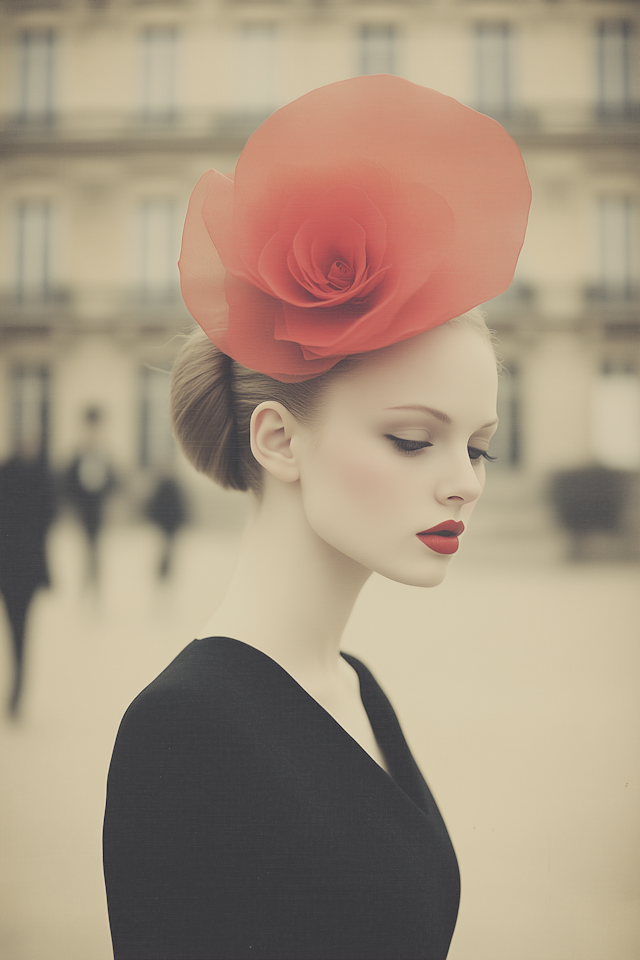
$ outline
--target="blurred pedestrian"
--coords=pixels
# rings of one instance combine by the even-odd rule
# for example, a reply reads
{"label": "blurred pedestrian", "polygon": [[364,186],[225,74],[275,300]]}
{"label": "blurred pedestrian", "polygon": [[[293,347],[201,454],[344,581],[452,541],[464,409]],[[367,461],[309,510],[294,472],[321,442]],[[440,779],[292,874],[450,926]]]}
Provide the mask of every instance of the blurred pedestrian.
{"label": "blurred pedestrian", "polygon": [[85,433],[80,450],[68,468],[66,476],[66,489],[67,495],[86,533],[88,548],[87,584],[97,585],[99,576],[98,555],[98,541],[103,522],[105,503],[115,484],[115,477],[102,441],[102,430],[103,412],[97,407],[88,407],[83,414]]}
{"label": "blurred pedestrian", "polygon": [[168,577],[171,572],[176,533],[187,521],[187,509],[184,495],[177,480],[172,474],[169,468],[165,468],[162,472],[152,493],[145,506],[145,517],[159,527],[163,535],[163,543],[158,570],[158,576],[162,579]]}
{"label": "blurred pedestrian", "polygon": [[630,495],[630,472],[594,464],[555,473],[551,478],[549,496],[556,515],[571,537],[569,558],[575,562],[589,558],[588,537],[594,533],[605,533],[612,537],[624,537],[624,517],[628,507]]}
{"label": "blurred pedestrian", "polygon": [[0,465],[0,591],[3,596],[11,634],[13,658],[13,681],[8,704],[9,716],[17,717],[23,687],[25,638],[28,613],[33,597],[40,587],[50,587],[46,555],[46,540],[48,531],[55,515],[55,494],[51,475],[35,444],[23,443],[18,453]]}

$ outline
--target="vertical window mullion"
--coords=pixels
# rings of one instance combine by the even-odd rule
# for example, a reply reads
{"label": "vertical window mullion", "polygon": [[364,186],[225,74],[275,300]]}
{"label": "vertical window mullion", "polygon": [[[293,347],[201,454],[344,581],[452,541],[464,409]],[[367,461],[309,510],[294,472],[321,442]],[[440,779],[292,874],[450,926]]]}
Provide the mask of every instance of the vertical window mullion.
{"label": "vertical window mullion", "polygon": [[151,32],[148,30],[141,35],[141,69],[142,73],[141,82],[141,104],[143,116],[146,116],[148,112],[150,99],[150,68],[151,46],[152,42],[151,37]]}
{"label": "vertical window mullion", "polygon": [[602,197],[598,204],[598,230],[599,288],[605,298],[627,298],[631,296],[637,279],[635,259],[635,224],[636,210],[630,197]]}
{"label": "vertical window mullion", "polygon": [[146,468],[149,464],[148,436],[149,432],[149,422],[148,379],[150,371],[146,368],[142,368],[141,372],[140,389],[140,429],[139,438],[140,442],[139,451],[139,461],[141,467]]}
{"label": "vertical window mullion", "polygon": [[51,278],[50,274],[51,244],[51,209],[49,203],[42,204],[42,229],[41,252],[41,294],[45,299],[50,292],[50,284]]}
{"label": "vertical window mullion", "polygon": [[591,440],[593,453],[598,462],[613,469],[636,470],[640,467],[640,379],[637,372],[625,366],[606,367],[594,381],[591,399]]}
{"label": "vertical window mullion", "polygon": [[177,263],[179,239],[177,229],[177,219],[175,205],[172,199],[145,199],[140,205],[138,215],[139,257],[139,288],[143,299],[171,299],[177,287]]}
{"label": "vertical window mullion", "polygon": [[491,442],[491,453],[497,456],[499,467],[517,468],[520,464],[522,459],[522,423],[520,394],[521,390],[518,366],[507,364],[508,373],[503,379],[498,397],[498,412],[500,424],[498,430]]}
{"label": "vertical window mullion", "polygon": [[46,457],[48,444],[49,372],[46,367],[17,367],[12,370],[11,376],[13,447],[17,452],[25,445],[36,446],[40,456]]}
{"label": "vertical window mullion", "polygon": [[174,28],[148,28],[141,36],[141,106],[143,115],[146,119],[169,120],[175,115],[176,95],[176,78],[177,34]]}
{"label": "vertical window mullion", "polygon": [[55,81],[54,70],[54,38],[51,31],[48,36],[47,79],[47,113],[52,116],[53,110],[53,106],[55,94],[54,85]]}
{"label": "vertical window mullion", "polygon": [[510,25],[505,23],[477,24],[475,31],[476,61],[476,101],[480,110],[504,116],[508,114],[511,108],[511,34]]}
{"label": "vertical window mullion", "polygon": [[597,93],[599,110],[604,113],[623,113],[630,103],[630,45],[631,33],[629,23],[624,21],[608,21],[598,24],[597,41],[598,46],[597,57],[598,85]]}
{"label": "vertical window mullion", "polygon": [[53,117],[55,97],[55,34],[50,30],[47,31],[27,31],[20,35],[18,45],[18,116],[23,120],[47,121]]}
{"label": "vertical window mullion", "polygon": [[50,119],[52,115],[53,109],[54,91],[53,87],[54,81],[53,58],[53,35],[50,30],[42,35],[42,44],[41,53],[42,61],[40,69],[42,78],[42,88],[41,92],[42,100],[42,113],[43,119]]}
{"label": "vertical window mullion", "polygon": [[45,299],[51,291],[51,224],[52,216],[51,205],[45,201],[24,201],[18,205],[16,212],[16,267],[15,280],[18,299],[33,298]]}
{"label": "vertical window mullion", "polygon": [[365,24],[360,27],[359,36],[359,75],[369,75],[381,73],[395,74],[397,70],[397,36],[395,27],[391,24]]}
{"label": "vertical window mullion", "polygon": [[270,23],[261,24],[246,24],[241,28],[240,39],[241,48],[239,62],[241,73],[239,87],[241,92],[242,110],[247,113],[259,115],[268,113],[276,106],[278,101],[276,76],[278,48],[278,29],[276,24]]}
{"label": "vertical window mullion", "polygon": [[19,48],[19,64],[20,78],[19,101],[18,113],[21,118],[26,118],[28,114],[29,88],[29,74],[30,48],[32,36],[30,33],[21,34]]}
{"label": "vertical window mullion", "polygon": [[633,270],[632,255],[632,206],[628,197],[623,199],[623,229],[624,233],[623,238],[624,260],[623,271],[624,269],[624,295],[630,298],[632,291],[632,274]]}
{"label": "vertical window mullion", "polygon": [[22,299],[24,295],[25,255],[25,233],[26,203],[20,203],[17,208],[16,213],[16,268],[15,281],[17,298]]}
{"label": "vertical window mullion", "polygon": [[169,401],[170,379],[168,375],[156,370],[143,368],[141,372],[140,435],[140,463],[141,467],[162,468],[172,460],[175,448],[169,420]]}

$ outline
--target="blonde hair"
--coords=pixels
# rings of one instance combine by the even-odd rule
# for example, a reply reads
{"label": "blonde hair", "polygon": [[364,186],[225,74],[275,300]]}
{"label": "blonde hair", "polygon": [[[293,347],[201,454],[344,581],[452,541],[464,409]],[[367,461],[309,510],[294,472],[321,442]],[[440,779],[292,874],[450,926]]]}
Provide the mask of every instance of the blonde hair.
{"label": "blonde hair", "polygon": [[[346,375],[361,360],[356,356],[341,361],[325,374],[300,383],[282,383],[245,367],[224,354],[198,329],[188,337],[174,363],[171,390],[171,415],[173,430],[187,458],[195,468],[225,488],[259,492],[262,484],[262,469],[253,456],[250,447],[250,422],[253,411],[260,403],[270,400],[281,402],[297,420],[307,425],[321,421],[322,398],[329,384],[338,377]],[[452,320],[450,324],[471,326],[493,347],[492,336],[478,308]]]}

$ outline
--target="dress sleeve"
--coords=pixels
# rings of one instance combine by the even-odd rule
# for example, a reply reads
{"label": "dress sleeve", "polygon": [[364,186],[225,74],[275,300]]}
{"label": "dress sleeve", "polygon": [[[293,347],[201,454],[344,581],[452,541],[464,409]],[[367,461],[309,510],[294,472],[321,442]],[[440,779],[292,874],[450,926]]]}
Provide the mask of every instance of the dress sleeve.
{"label": "dress sleeve", "polygon": [[224,750],[220,752],[210,718],[202,715],[196,704],[173,692],[151,687],[140,695],[127,711],[118,732],[109,773],[103,839],[104,871],[115,960],[184,960],[236,956],[226,930],[229,865],[238,860],[237,820],[233,815],[235,785],[225,766]]}

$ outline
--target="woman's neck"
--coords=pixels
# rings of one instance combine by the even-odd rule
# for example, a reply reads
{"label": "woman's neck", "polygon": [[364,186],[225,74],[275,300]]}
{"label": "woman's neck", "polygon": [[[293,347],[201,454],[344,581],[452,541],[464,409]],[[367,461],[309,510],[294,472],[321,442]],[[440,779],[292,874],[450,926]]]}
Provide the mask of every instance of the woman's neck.
{"label": "woman's neck", "polygon": [[245,532],[237,565],[224,600],[207,623],[200,636],[229,636],[255,647],[274,659],[305,686],[328,681],[341,670],[340,639],[356,599],[371,572],[325,543],[310,527],[303,509],[298,483],[269,484]]}

